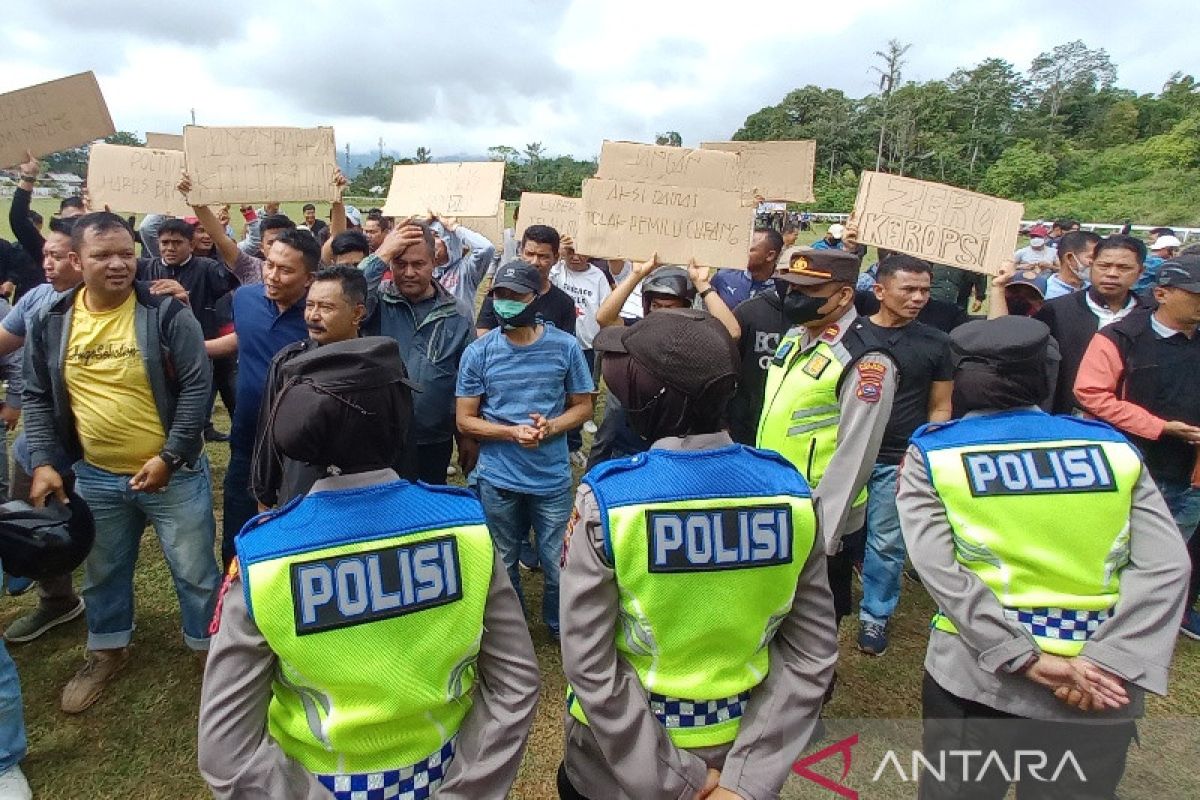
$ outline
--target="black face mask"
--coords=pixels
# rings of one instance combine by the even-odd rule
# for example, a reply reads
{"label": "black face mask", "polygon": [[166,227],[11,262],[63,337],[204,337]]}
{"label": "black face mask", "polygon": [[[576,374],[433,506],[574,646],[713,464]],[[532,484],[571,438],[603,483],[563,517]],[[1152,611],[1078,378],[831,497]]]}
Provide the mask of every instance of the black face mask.
{"label": "black face mask", "polygon": [[831,298],[810,296],[798,291],[789,291],[787,282],[781,281],[776,281],[776,288],[780,295],[782,312],[785,318],[793,325],[801,325],[819,318],[823,315],[821,310]]}

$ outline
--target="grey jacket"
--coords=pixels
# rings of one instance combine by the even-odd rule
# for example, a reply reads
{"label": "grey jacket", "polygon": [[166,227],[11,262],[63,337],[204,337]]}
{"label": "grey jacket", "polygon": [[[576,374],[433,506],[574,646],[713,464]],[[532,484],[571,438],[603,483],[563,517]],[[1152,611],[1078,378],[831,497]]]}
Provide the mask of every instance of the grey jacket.
{"label": "grey jacket", "polygon": [[[202,329],[190,310],[171,297],[150,295],[147,286],[135,282],[135,325],[137,341],[166,438],[165,449],[192,464],[203,452],[202,432],[208,415],[208,400],[211,389],[211,367],[205,351]],[[74,461],[83,456],[65,379],[64,365],[75,298],[81,287],[77,287],[57,302],[39,312],[30,325],[24,348],[23,391],[24,415],[32,468],[53,463],[59,447]]]}

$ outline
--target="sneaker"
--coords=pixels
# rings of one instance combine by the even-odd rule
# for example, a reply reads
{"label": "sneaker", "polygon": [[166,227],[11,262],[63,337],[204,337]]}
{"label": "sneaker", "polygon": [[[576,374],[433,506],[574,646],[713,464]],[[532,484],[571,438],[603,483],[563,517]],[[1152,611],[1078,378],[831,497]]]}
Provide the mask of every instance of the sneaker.
{"label": "sneaker", "polygon": [[33,795],[30,786],[19,765],[15,765],[0,774],[0,800],[32,800]]}
{"label": "sneaker", "polygon": [[86,662],[64,688],[61,698],[61,710],[69,714],[78,714],[91,707],[100,697],[106,687],[127,663],[129,658],[129,648],[93,651],[88,652]]}
{"label": "sneaker", "polygon": [[573,467],[578,468],[582,468],[586,467],[587,461],[587,455],[582,450],[578,450],[570,453],[570,462]]}
{"label": "sneaker", "polygon": [[22,595],[31,589],[37,583],[33,579],[5,574],[5,589],[7,594],[14,597]]}
{"label": "sneaker", "polygon": [[880,656],[885,652],[888,646],[888,639],[885,625],[874,622],[865,621],[860,623],[860,629],[857,641],[858,648],[864,653],[875,656]]}
{"label": "sneaker", "polygon": [[64,612],[42,603],[32,612],[19,618],[9,625],[3,635],[5,640],[11,643],[24,643],[32,641],[52,628],[81,617],[85,610],[85,603],[80,597],[74,606]]}
{"label": "sneaker", "polygon": [[598,428],[595,422],[591,420],[587,420],[582,427],[584,432],[590,434],[594,434],[597,432]]}
{"label": "sneaker", "polygon": [[1186,612],[1180,630],[1181,634],[1194,640],[1200,640],[1200,612],[1189,608]]}

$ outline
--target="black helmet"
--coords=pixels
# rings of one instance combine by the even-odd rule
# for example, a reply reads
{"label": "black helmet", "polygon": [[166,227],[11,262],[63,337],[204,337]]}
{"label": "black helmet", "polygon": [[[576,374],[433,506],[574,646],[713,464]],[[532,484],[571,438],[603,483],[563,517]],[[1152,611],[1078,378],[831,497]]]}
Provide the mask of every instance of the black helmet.
{"label": "black helmet", "polygon": [[684,300],[689,307],[692,303],[696,294],[695,288],[685,268],[676,266],[666,266],[657,269],[642,282],[642,302],[644,314],[648,315],[650,311],[650,295],[656,295],[674,297]]}
{"label": "black helmet", "polygon": [[67,506],[51,497],[44,508],[36,508],[24,501],[13,501],[0,505],[0,559],[7,574],[39,580],[70,573],[84,561],[92,546],[95,536],[95,523],[87,503],[76,494],[71,492]]}

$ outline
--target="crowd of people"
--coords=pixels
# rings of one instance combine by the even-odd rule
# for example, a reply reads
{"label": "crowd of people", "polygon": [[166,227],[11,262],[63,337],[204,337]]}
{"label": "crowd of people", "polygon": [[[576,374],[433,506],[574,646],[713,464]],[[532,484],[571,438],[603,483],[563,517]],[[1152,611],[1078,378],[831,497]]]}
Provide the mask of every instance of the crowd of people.
{"label": "crowd of people", "polygon": [[[271,205],[241,208],[245,238],[238,242],[226,207],[195,206],[185,219],[150,214],[139,224],[71,198],[48,223],[29,208],[39,163],[23,163],[11,213],[0,351],[7,390],[0,416],[16,437],[6,491],[12,501],[86,503],[96,528],[79,593],[68,570],[38,581],[39,605],[4,631],[14,645],[84,615],[87,659],[61,692],[61,711],[79,715],[96,703],[130,660],[138,541],[149,524],[160,541],[179,601],[183,640],[205,672],[199,738],[200,770],[216,797],[504,797],[517,773],[540,684],[522,588],[522,569],[541,572],[543,635],[560,645],[569,689],[562,798],[775,797],[834,688],[838,626],[854,610],[853,575],[861,575],[857,648],[882,658],[906,573],[938,603],[922,698],[927,718],[1015,717],[1078,725],[1091,715],[1113,723],[1085,759],[1097,782],[1115,787],[1145,690],[1163,694],[1176,631],[1200,640],[1197,603],[1200,554],[1200,405],[1200,257],[1163,228],[1147,244],[1126,234],[1102,238],[1067,221],[1039,229],[994,279],[883,250],[869,269],[853,218],[801,247],[808,221],[755,229],[744,264],[724,270],[590,257],[552,227],[531,224],[501,247],[438,211],[405,220],[335,202],[326,223],[309,203],[296,222]],[[18,765],[25,749],[15,665],[0,647],[1,798],[31,796]],[[205,442],[228,441],[220,536]],[[962,744],[969,732],[927,728],[926,746]],[[227,434],[211,422],[218,395],[232,420]],[[959,796],[964,787],[922,785],[923,797]],[[588,468],[576,492],[572,469]]]}

